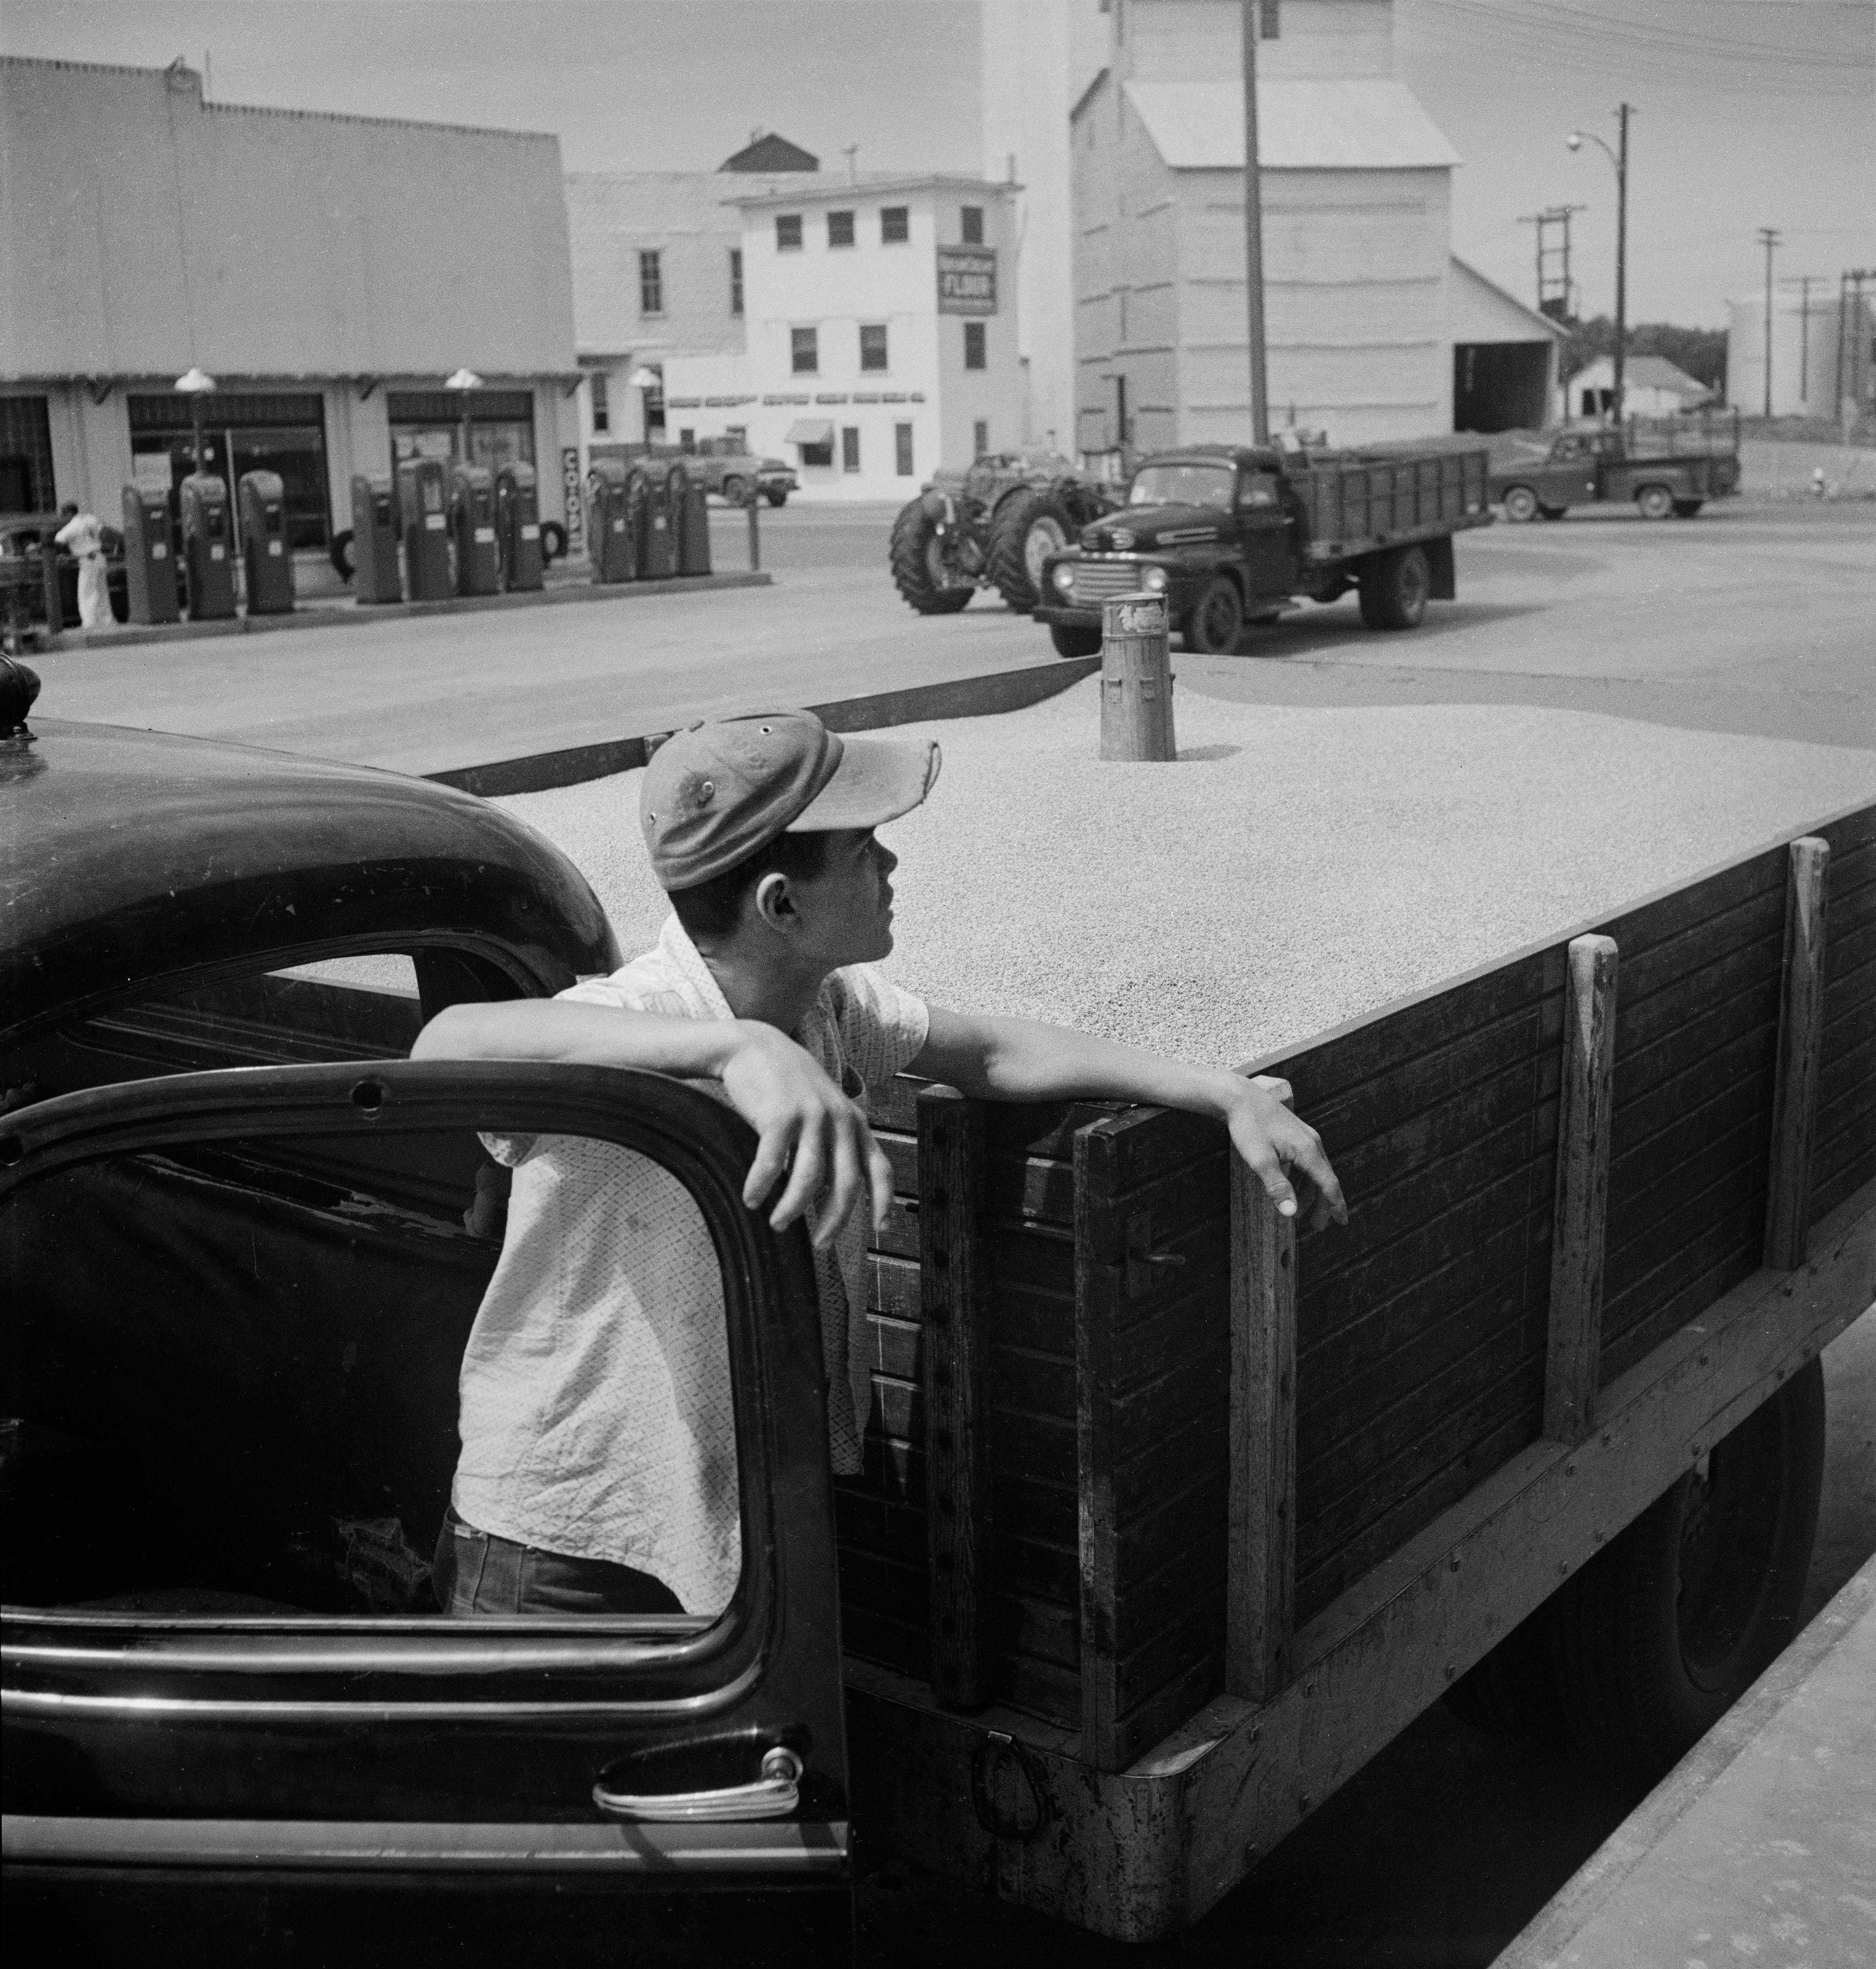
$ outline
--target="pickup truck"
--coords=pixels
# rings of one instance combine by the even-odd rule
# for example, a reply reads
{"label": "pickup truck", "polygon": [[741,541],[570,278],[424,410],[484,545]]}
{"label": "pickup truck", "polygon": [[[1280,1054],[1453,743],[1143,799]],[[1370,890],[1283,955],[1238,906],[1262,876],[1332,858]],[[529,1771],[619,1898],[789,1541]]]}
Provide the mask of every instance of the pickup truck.
{"label": "pickup truck", "polygon": [[1430,599],[1452,599],[1456,593],[1452,539],[1456,531],[1491,524],[1486,496],[1487,456],[1483,449],[1370,454],[1203,445],[1147,457],[1132,476],[1124,508],[1082,527],[1078,545],[1043,561],[1035,619],[1048,625],[1058,654],[1085,657],[1100,650],[1102,603],[1117,593],[1162,592],[1189,650],[1213,654],[1234,650],[1246,624],[1274,622],[1300,597],[1327,602],[1354,588],[1368,627],[1399,630],[1417,625]]}
{"label": "pickup truck", "polygon": [[1493,457],[1488,495],[1510,521],[1560,519],[1573,505],[1596,501],[1633,501],[1643,518],[1694,517],[1709,499],[1736,494],[1741,481],[1737,412],[1728,420],[1710,416],[1630,420],[1620,427],[1593,425],[1566,430],[1547,440],[1543,433],[1509,433]]}
{"label": "pickup truck", "polygon": [[[753,1138],[718,1102],[656,1075],[534,1063],[434,1066],[403,1058],[425,1017],[461,998],[544,994],[618,961],[605,920],[578,872],[520,822],[462,793],[378,771],[28,715],[31,673],[0,663],[0,771],[16,834],[0,963],[0,1270],[7,1277],[0,1459],[5,1882],[11,1931],[54,1935],[73,1961],[479,1961],[603,1945],[645,1963],[841,1961],[849,1950],[852,1835],[1087,1929],[1139,1942],[1176,1935],[1418,1713],[1442,1698],[1511,1729],[1561,1714],[1609,1753],[1661,1770],[1742,1691],[1790,1632],[1816,1516],[1823,1428],[1817,1354],[1876,1292],[1876,808],[1863,808],[1265,1062],[1322,1134],[1352,1199],[1348,1229],[1320,1238],[1273,1215],[1214,1127],[1186,1114],[1094,1104],[988,1107],[904,1081],[874,1110],[898,1192],[873,1255],[875,1400],[860,1475],[830,1478],[811,1257],[800,1230],[777,1239],[738,1199]],[[721,1266],[743,1545],[729,1604],[678,1615],[445,1621],[427,1578],[455,1464],[457,1366],[501,1249],[502,1186],[488,1137],[588,1137],[658,1163],[704,1220]]]}

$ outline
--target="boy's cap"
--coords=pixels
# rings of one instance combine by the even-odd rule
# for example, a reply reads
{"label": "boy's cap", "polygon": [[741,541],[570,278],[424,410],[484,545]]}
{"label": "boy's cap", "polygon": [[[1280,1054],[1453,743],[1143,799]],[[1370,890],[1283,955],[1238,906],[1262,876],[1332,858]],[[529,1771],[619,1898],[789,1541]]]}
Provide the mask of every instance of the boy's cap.
{"label": "boy's cap", "polygon": [[674,734],[655,751],[646,766],[641,789],[641,821],[654,873],[667,892],[692,888],[729,870],[784,832],[873,828],[901,816],[923,802],[937,777],[942,757],[936,741],[841,737],[827,730],[815,714],[797,709],[709,721]]}

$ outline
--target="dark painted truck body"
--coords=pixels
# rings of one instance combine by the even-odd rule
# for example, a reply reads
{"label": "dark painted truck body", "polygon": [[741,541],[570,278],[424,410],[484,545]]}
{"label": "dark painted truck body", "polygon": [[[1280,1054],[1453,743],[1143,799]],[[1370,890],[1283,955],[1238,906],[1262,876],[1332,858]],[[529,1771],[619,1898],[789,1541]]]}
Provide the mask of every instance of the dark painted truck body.
{"label": "dark painted truck body", "polygon": [[1741,476],[1738,413],[1628,420],[1620,427],[1588,425],[1562,431],[1546,445],[1540,436],[1520,437],[1493,459],[1489,498],[1514,522],[1561,518],[1572,505],[1602,501],[1634,502],[1644,518],[1694,517],[1708,500],[1737,493]]}
{"label": "dark painted truck body", "polygon": [[[641,1961],[835,1961],[844,1947],[849,1835],[1101,1933],[1145,1941],[1177,1933],[1430,1703],[1530,1686],[1533,1637],[1591,1627],[1637,1539],[1670,1539],[1668,1649],[1694,1721],[1781,1639],[1816,1506],[1819,1351],[1876,1291],[1876,809],[1861,809],[1264,1062],[1323,1136],[1351,1199],[1346,1231],[1293,1234],[1232,1164],[1221,1132],[1185,1114],[1096,1104],[989,1108],[906,1080],[875,1110],[897,1193],[871,1259],[875,1397],[860,1476],[829,1478],[806,1246],[758,1234],[732,1199],[746,1135],[716,1105],[652,1076],[492,1063],[468,1074],[401,1060],[424,1017],[457,997],[543,994],[618,958],[585,884],[518,822],[444,788],[232,748],[54,725],[0,742],[0,783],[25,849],[10,875],[0,1253],[7,1274],[4,1702],[9,1925],[40,1911],[121,1958],[329,1960],[330,1941],[504,1961],[543,1938],[612,1941]],[[424,1595],[456,1452],[456,1364],[496,1256],[475,1131],[492,1126],[599,1135],[663,1163],[703,1206],[725,1272],[744,1526],[742,1581],[721,1618],[440,1622]],[[1598,1699],[1587,1644],[1565,1664],[1566,1698]],[[409,961],[408,994],[331,965]],[[701,1790],[719,1817],[659,1822]]]}
{"label": "dark painted truck body", "polygon": [[1409,628],[1422,619],[1426,601],[1455,596],[1452,535],[1492,523],[1486,497],[1487,455],[1482,449],[1410,453],[1308,453],[1241,446],[1198,446],[1145,458],[1131,480],[1125,507],[1083,527],[1077,545],[1045,560],[1035,618],[1048,625],[1060,654],[1085,657],[1099,649],[1102,605],[1118,593],[1161,593],[1188,648],[1219,654],[1234,648],[1245,623],[1273,621],[1300,597],[1330,602],[1352,589],[1358,591],[1364,621],[1371,628]]}

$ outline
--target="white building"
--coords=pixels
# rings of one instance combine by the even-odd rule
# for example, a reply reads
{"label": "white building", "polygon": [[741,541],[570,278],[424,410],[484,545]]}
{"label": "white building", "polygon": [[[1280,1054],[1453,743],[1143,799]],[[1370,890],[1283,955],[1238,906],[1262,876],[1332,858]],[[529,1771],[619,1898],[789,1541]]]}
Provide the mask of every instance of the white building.
{"label": "white building", "polygon": [[[1774,416],[1808,416],[1840,420],[1847,407],[1856,407],[1863,415],[1876,414],[1876,295],[1854,296],[1839,283],[1820,281],[1774,290],[1772,321],[1770,411]],[[1764,300],[1762,293],[1728,303],[1727,399],[1748,415],[1766,412],[1767,375]]]}
{"label": "white building", "polygon": [[262,466],[282,475],[293,543],[310,552],[349,524],[352,474],[388,475],[397,456],[450,453],[459,440],[460,401],[441,385],[460,366],[480,375],[471,441],[478,461],[531,460],[540,473],[542,517],[561,517],[578,375],[560,145],[553,136],[204,102],[200,76],[178,61],[166,71],[8,57],[0,70],[0,507],[47,508],[70,498],[114,520],[127,482],[174,485],[193,459],[189,404],[172,388],[179,374],[199,366],[220,384],[205,401],[207,466],[230,478]]}
{"label": "white building", "polygon": [[1014,187],[974,178],[943,176],[833,178],[824,174],[726,194],[741,219],[745,346],[738,354],[670,355],[663,362],[667,435],[702,439],[737,433],[755,453],[787,458],[809,499],[902,500],[941,464],[962,466],[982,451],[1014,448],[1024,438],[1011,219]]}
{"label": "white building", "polygon": [[[1272,425],[1323,431],[1344,445],[1537,423],[1548,414],[1558,335],[1556,327],[1452,258],[1449,177],[1459,157],[1394,69],[1391,0],[1258,0],[1258,99],[1267,391]],[[1110,63],[1087,88],[1072,115],[1080,447],[1085,453],[1248,437],[1250,422],[1244,235],[1244,112],[1238,0],[1129,0],[1112,10]]]}
{"label": "white building", "polygon": [[[1715,393],[1666,358],[1657,355],[1630,354],[1624,358],[1622,410],[1626,417],[1671,416],[1712,403]],[[1569,418],[1599,417],[1610,414],[1614,402],[1614,362],[1612,355],[1597,358],[1572,375],[1563,386],[1563,414]]]}

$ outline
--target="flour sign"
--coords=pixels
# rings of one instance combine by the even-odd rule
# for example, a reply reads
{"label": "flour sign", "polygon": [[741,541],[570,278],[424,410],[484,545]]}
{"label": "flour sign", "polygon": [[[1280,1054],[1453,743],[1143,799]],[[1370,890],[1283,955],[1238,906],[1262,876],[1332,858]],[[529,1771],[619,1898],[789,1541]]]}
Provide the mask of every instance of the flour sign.
{"label": "flour sign", "polygon": [[940,247],[937,249],[938,312],[941,314],[983,316],[997,313],[996,252],[995,248],[971,247]]}

